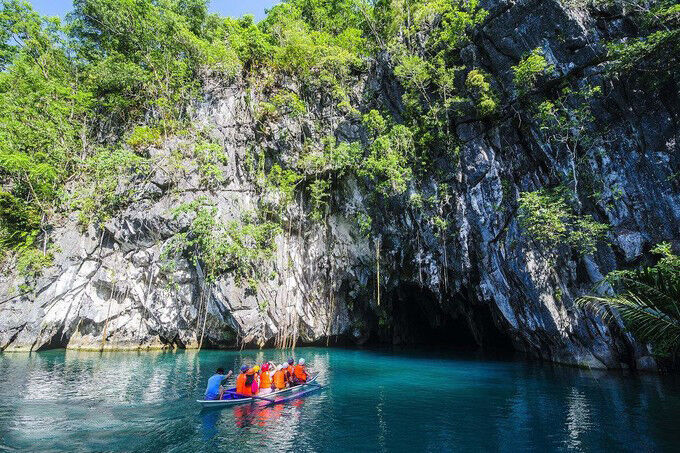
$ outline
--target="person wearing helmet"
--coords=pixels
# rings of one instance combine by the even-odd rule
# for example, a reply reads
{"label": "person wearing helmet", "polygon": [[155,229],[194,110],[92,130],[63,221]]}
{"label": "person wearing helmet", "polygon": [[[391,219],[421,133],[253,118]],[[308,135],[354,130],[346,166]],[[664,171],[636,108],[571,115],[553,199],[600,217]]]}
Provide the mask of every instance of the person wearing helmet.
{"label": "person wearing helmet", "polygon": [[219,400],[223,397],[225,388],[224,387],[228,378],[233,374],[231,369],[225,376],[224,369],[220,367],[216,370],[215,374],[208,379],[207,387],[205,393],[205,400]]}
{"label": "person wearing helmet", "polygon": [[259,376],[260,366],[256,365],[246,373],[246,385],[250,390],[249,395],[256,395],[259,389]]}
{"label": "person wearing helmet", "polygon": [[272,384],[271,386],[272,390],[281,390],[286,388],[288,384],[288,381],[286,373],[288,368],[282,364],[277,367],[272,379]]}
{"label": "person wearing helmet", "polygon": [[294,366],[295,362],[293,358],[289,358],[286,373],[287,371],[287,378],[290,384],[294,386]]}
{"label": "person wearing helmet", "polygon": [[294,369],[294,379],[297,384],[305,384],[308,378],[308,374],[305,365],[305,358],[300,358],[298,364]]}
{"label": "person wearing helmet", "polygon": [[237,377],[236,382],[236,393],[242,395],[246,395],[246,382],[247,378],[246,373],[250,367],[244,364],[240,369],[240,373]]}
{"label": "person wearing helmet", "polygon": [[259,378],[260,378],[259,387],[259,394],[264,395],[271,393],[272,380],[271,378],[269,362],[262,365]]}

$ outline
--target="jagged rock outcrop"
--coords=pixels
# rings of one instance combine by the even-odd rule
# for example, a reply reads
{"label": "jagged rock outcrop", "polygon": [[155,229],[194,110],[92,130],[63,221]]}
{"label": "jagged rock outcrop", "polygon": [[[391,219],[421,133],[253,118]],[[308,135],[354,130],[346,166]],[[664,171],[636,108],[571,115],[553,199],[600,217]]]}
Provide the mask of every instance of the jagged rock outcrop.
{"label": "jagged rock outcrop", "polygon": [[[161,253],[173,235],[185,229],[190,219],[170,215],[172,207],[203,195],[215,200],[221,220],[233,219],[257,205],[259,194],[243,169],[250,144],[278,152],[283,161],[292,150],[270,138],[285,130],[289,135],[332,134],[346,142],[366,139],[359,121],[320,101],[302,121],[282,118],[271,124],[267,138],[258,132],[250,95],[238,83],[225,88],[215,83],[196,112],[196,123],[204,125],[227,152],[226,183],[212,189],[201,188],[197,171],[186,161],[183,170],[168,163],[176,141],[150,151],[159,164],[149,181],[139,181],[140,197],[101,229],[81,232],[75,218],[64,219],[51,234],[57,249],[56,264],[36,282],[34,292],[12,294],[17,277],[4,279],[0,307],[0,348],[9,351],[65,347],[73,348],[232,347],[270,344],[283,337],[297,338],[305,344],[343,335],[358,342],[379,338],[397,343],[437,339],[451,344],[508,345],[542,359],[599,368],[654,368],[649,350],[621,330],[575,307],[573,301],[614,268],[636,263],[655,242],[680,239],[680,189],[677,182],[680,104],[677,93],[642,93],[631,83],[603,79],[601,61],[603,40],[626,33],[625,19],[608,12],[572,8],[556,1],[488,1],[489,16],[462,57],[492,75],[496,91],[510,105],[513,99],[511,66],[530,50],[541,46],[559,76],[606,83],[607,96],[593,102],[594,115],[608,128],[606,150],[587,163],[602,181],[602,196],[586,209],[611,225],[609,245],[601,244],[595,254],[581,257],[565,247],[555,260],[546,258],[518,227],[516,203],[518,192],[543,188],[562,164],[526,117],[510,109],[494,124],[465,118],[456,125],[461,145],[460,160],[442,160],[436,165],[455,195],[445,208],[453,232],[445,239],[436,236],[426,220],[400,200],[369,207],[357,181],[350,179],[335,197],[337,206],[324,225],[306,222],[304,199],[296,202],[287,219],[288,230],[277,238],[277,253],[255,291],[225,276],[208,290],[199,265],[187,258],[171,269],[164,264]],[[353,98],[359,108],[368,91],[399,114],[401,92],[385,62],[377,61],[358,83]],[[362,209],[370,210],[380,234],[370,240],[361,235],[351,215]],[[380,247],[380,306],[377,299],[376,249]],[[322,132],[310,132],[313,119],[327,118]]]}

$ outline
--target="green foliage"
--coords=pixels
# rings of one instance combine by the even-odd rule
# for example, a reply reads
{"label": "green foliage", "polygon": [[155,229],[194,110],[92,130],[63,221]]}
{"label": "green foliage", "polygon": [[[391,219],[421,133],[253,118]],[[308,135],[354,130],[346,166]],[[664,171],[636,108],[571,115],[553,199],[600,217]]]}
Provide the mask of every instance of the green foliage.
{"label": "green foliage", "polygon": [[372,228],[372,219],[370,215],[364,212],[358,212],[356,215],[356,219],[359,230],[362,236],[367,237],[370,235]]}
{"label": "green foliage", "polygon": [[380,113],[380,112],[374,109],[370,111],[362,116],[362,122],[373,138],[374,138],[380,135],[385,131],[387,127],[387,123],[383,116]]}
{"label": "green foliage", "polygon": [[[259,119],[266,120],[278,116],[295,117],[307,114],[306,100],[329,97],[344,111],[358,115],[350,97],[361,70],[365,69],[368,55],[380,45],[392,51],[396,74],[403,80],[413,116],[406,117],[406,124],[395,125],[374,109],[362,117],[370,135],[367,150],[358,143],[339,142],[330,136],[317,143],[307,142],[300,157],[287,166],[274,163],[267,173],[263,154],[248,154],[253,176],[259,187],[279,193],[280,209],[290,203],[297,186],[302,183],[311,197],[313,218],[326,210],[331,186],[349,174],[369,178],[384,196],[403,194],[416,166],[424,165],[429,154],[414,152],[440,142],[454,150],[448,133],[449,114],[460,99],[454,95],[459,49],[468,43],[470,30],[486,16],[477,1],[407,1],[408,12],[396,4],[373,5],[364,0],[291,0],[274,6],[264,21],[256,24],[250,15],[237,20],[208,14],[205,0],[77,0],[65,26],[57,20],[45,20],[19,0],[2,0],[0,16],[0,123],[0,171],[4,177],[1,226],[4,248],[16,247],[27,234],[39,235],[55,210],[65,181],[76,181],[67,194],[68,205],[78,210],[82,222],[103,222],[134,198],[134,181],[143,174],[148,164],[140,155],[186,126],[192,102],[199,97],[203,76],[218,74],[210,80],[228,83],[241,73],[249,87],[269,100],[260,104]],[[200,137],[172,156],[176,159],[193,159],[201,177],[201,187],[212,187],[225,181],[221,168],[227,156],[220,147]],[[469,86],[482,113],[491,111],[489,86],[484,77]],[[412,38],[419,32],[431,32],[422,46]],[[419,115],[421,101],[426,100],[426,111]],[[282,90],[279,80],[291,81]],[[137,153],[125,151],[121,141]],[[101,136],[114,137],[101,143]]]}
{"label": "green foliage", "polygon": [[450,225],[449,221],[438,215],[436,215],[431,218],[431,222],[434,229],[435,237],[441,238],[444,236]]}
{"label": "green foliage", "polygon": [[161,143],[161,134],[158,129],[147,126],[137,126],[132,131],[125,142],[136,151],[138,152],[146,148],[153,146],[159,146]]}
{"label": "green foliage", "polygon": [[371,178],[376,184],[378,191],[386,196],[404,193],[412,176],[412,170],[408,164],[409,158],[413,157],[414,148],[412,132],[404,125],[395,125],[386,133],[377,137],[370,146],[369,154],[358,171],[359,175]]}
{"label": "green foliage", "polygon": [[254,23],[254,19],[252,15],[246,15],[239,19],[225,18],[223,22],[217,25],[212,33],[216,34],[218,39],[227,41],[229,49],[234,49],[238,59],[242,62],[247,69],[253,70],[272,58],[273,46],[270,37],[265,33]]}
{"label": "green foliage", "polygon": [[292,202],[294,197],[296,188],[302,179],[302,175],[291,169],[284,169],[278,164],[274,164],[267,176],[267,186],[278,193],[280,206],[284,208]]}
{"label": "green foliage", "polygon": [[554,66],[549,65],[543,54],[543,50],[539,47],[531,51],[528,55],[521,59],[517,65],[512,67],[513,73],[513,82],[518,93],[523,95],[533,90],[539,78],[548,74],[554,70]]}
{"label": "green foliage", "polygon": [[[188,255],[192,246],[212,269],[212,277],[228,273],[251,279],[253,263],[262,264],[266,253],[252,255],[246,263],[237,261],[238,242],[249,243],[266,234],[255,226],[275,226],[296,195],[308,195],[312,220],[322,220],[331,207],[332,191],[352,176],[379,197],[401,196],[412,184],[413,177],[438,170],[434,163],[448,160],[455,164],[460,148],[454,128],[456,116],[488,117],[501,110],[489,74],[467,66],[461,52],[471,41],[472,31],[486,20],[487,13],[477,0],[291,0],[275,5],[264,20],[256,24],[252,16],[234,19],[208,15],[205,0],[77,0],[65,26],[55,19],[44,19],[19,0],[0,0],[0,173],[4,181],[0,197],[0,238],[4,251],[17,251],[28,242],[37,251],[51,218],[62,209],[61,196],[66,192],[67,205],[78,210],[82,223],[104,222],[132,200],[149,164],[142,156],[144,151],[186,128],[196,100],[201,98],[204,80],[210,80],[209,89],[238,80],[249,91],[248,99],[267,99],[256,107],[262,135],[281,128],[267,128],[267,121],[304,116],[311,129],[293,138],[286,130],[277,137],[263,136],[261,143],[289,140],[293,151],[304,141],[300,154],[279,155],[256,143],[246,155],[248,173],[268,204],[260,209],[257,220],[243,218],[231,226],[217,222],[214,205],[194,206],[195,223],[177,249]],[[595,122],[586,99],[598,93],[597,89],[565,90],[540,104],[537,114],[545,140],[555,147],[559,160],[566,156],[573,192],[578,199],[578,166],[597,143]],[[651,71],[677,61],[677,7],[671,2],[640,2],[628,0],[640,21],[641,39],[611,44],[610,60],[617,71],[639,68]],[[368,65],[385,58],[402,87],[404,110],[394,117],[378,97],[363,116],[356,110],[357,84]],[[202,134],[186,140],[172,158],[192,161],[184,167],[198,169],[202,188],[212,188],[224,182],[225,150]],[[565,229],[555,239],[591,251],[599,225],[570,211],[567,206],[538,197]],[[365,143],[348,143],[331,136],[318,140],[320,130],[338,117],[314,118],[315,110],[306,105],[332,106],[362,123],[366,130]],[[517,92],[530,90],[553,69],[537,48],[513,67]],[[446,233],[450,190],[439,187],[430,205],[435,211],[431,222],[438,235]],[[422,210],[426,201],[417,193],[410,198],[412,208]],[[370,217],[357,220],[363,233],[371,229]],[[237,262],[233,268],[221,267],[220,260]]]}
{"label": "green foliage", "polygon": [[428,87],[431,77],[430,73],[432,69],[428,63],[424,59],[417,55],[410,55],[406,54],[400,59],[399,63],[395,68],[395,74],[408,91],[420,93],[427,98]]}
{"label": "green foliage", "polygon": [[280,114],[289,116],[294,118],[303,115],[307,110],[304,102],[299,98],[297,94],[291,91],[283,91],[285,92],[278,93],[272,98],[272,102]]}
{"label": "green foliage", "polygon": [[201,185],[210,188],[214,187],[224,182],[224,176],[219,164],[224,165],[228,163],[228,156],[224,149],[221,145],[207,141],[200,141],[193,146],[193,156],[195,160],[201,180]]}
{"label": "green foliage", "polygon": [[261,21],[261,29],[271,37],[272,47],[272,65],[274,69],[295,77],[304,83],[308,89],[326,88],[339,94],[339,102],[343,96],[343,86],[347,81],[351,70],[361,68],[364,64],[361,57],[366,50],[365,39],[358,27],[363,20],[353,0],[345,0],[336,2],[301,0],[293,0],[273,6],[265,20]]}
{"label": "green foliage", "polygon": [[338,142],[334,136],[326,136],[321,141],[321,148],[317,148],[307,144],[306,149],[300,157],[297,163],[297,167],[301,173],[307,176],[316,176],[331,173],[341,176],[356,169],[360,162],[362,151],[360,144],[356,143]]}
{"label": "green foliage", "polygon": [[641,340],[652,344],[655,353],[662,356],[669,355],[677,359],[680,349],[680,258],[671,251],[670,243],[661,243],[652,249],[652,253],[662,255],[655,265],[640,269],[616,271],[609,273],[602,283],[612,285],[615,291],[614,296],[588,296],[578,299],[577,303],[597,312],[606,318],[611,319],[613,311],[618,312],[629,330]]}
{"label": "green foliage", "polygon": [[[472,29],[483,22],[488,13],[480,7],[478,0],[464,1],[450,1],[442,0],[406,1],[378,2],[375,13],[382,33],[386,38],[385,47],[389,48],[394,65],[394,73],[405,88],[403,102],[406,109],[406,122],[412,133],[418,159],[412,163],[414,171],[425,170],[432,157],[438,154],[449,155],[456,149],[456,142],[450,127],[453,117],[472,103],[483,117],[496,110],[495,101],[485,78],[472,76],[468,89],[456,85],[456,74],[466,70],[460,56],[460,50],[469,43]],[[469,93],[473,96],[473,100],[465,97]]]}
{"label": "green foliage", "polygon": [[74,163],[81,150],[81,134],[90,106],[91,97],[78,86],[82,78],[65,50],[65,42],[58,20],[43,19],[31,9],[27,2],[4,0],[0,4],[0,64],[3,70],[0,74],[0,171],[3,182],[0,241],[5,249],[17,250],[25,244],[25,239],[39,234],[58,196],[59,186],[75,167]]}
{"label": "green foliage", "polygon": [[218,216],[218,209],[206,198],[199,198],[194,201],[182,204],[172,211],[174,216],[188,215],[193,218],[187,231],[175,235],[163,252],[163,260],[169,260],[180,254],[191,259],[195,265],[200,265],[208,281],[213,282],[221,275],[232,275],[238,284],[262,279],[264,275],[264,263],[271,259],[276,249],[275,237],[282,232],[278,224],[245,213],[240,220],[221,221]]}
{"label": "green foliage", "polygon": [[326,209],[328,206],[328,200],[330,197],[330,181],[323,179],[315,179],[309,186],[309,192],[311,203],[311,219],[315,221],[319,221],[323,219]]}
{"label": "green foliage", "polygon": [[422,194],[418,193],[412,193],[409,198],[409,205],[414,209],[418,210],[422,210],[424,205]]}
{"label": "green foliage", "polygon": [[20,275],[30,278],[36,278],[44,268],[52,265],[54,259],[52,253],[45,253],[41,250],[35,247],[35,236],[26,239],[26,241],[16,248],[17,254],[17,270]]}
{"label": "green foliage", "polygon": [[472,96],[476,103],[477,109],[481,116],[489,116],[496,112],[498,107],[496,97],[491,88],[490,84],[487,80],[488,76],[479,70],[476,69],[469,72],[467,76],[466,83],[467,88],[472,92]]}
{"label": "green foliage", "polygon": [[94,223],[103,224],[116,212],[131,202],[136,192],[135,186],[131,181],[148,171],[148,161],[134,153],[122,148],[101,148],[93,155],[85,160],[80,169],[81,180],[74,192],[69,195],[71,207],[78,211],[79,222],[84,226]]}
{"label": "green foliage", "polygon": [[11,249],[23,243],[27,236],[31,236],[37,234],[40,228],[41,222],[41,213],[38,207],[14,196],[11,193],[2,191],[0,194],[0,245],[3,250]]}
{"label": "green foliage", "polygon": [[259,106],[258,119],[261,121],[269,117],[279,117],[284,116],[294,118],[300,117],[306,113],[307,108],[304,102],[299,98],[297,94],[291,91],[285,90],[274,95],[270,100],[272,102],[261,102]]}
{"label": "green foliage", "polygon": [[549,248],[565,245],[573,248],[581,254],[592,254],[596,249],[597,243],[603,239],[608,229],[607,225],[597,222],[589,215],[580,215],[574,212],[567,202],[564,189],[550,190],[542,189],[537,191],[521,193],[519,199],[519,220],[520,224],[534,240]]}
{"label": "green foliage", "polygon": [[90,88],[108,114],[124,122],[139,120],[150,112],[164,130],[174,122],[182,119],[189,103],[198,93],[198,72],[213,69],[233,76],[240,66],[233,50],[228,49],[224,43],[202,35],[203,24],[206,19],[206,1],[192,0],[191,6],[187,7],[188,0],[141,0],[132,2],[127,0],[75,0],[73,12],[68,16],[69,23],[68,32],[73,38],[74,51],[80,60],[88,64],[87,71]]}
{"label": "green foliage", "polygon": [[[3,178],[2,213],[0,239],[4,249],[18,251],[27,237],[42,234],[51,217],[60,207],[58,203],[66,180],[76,180],[83,184],[71,196],[83,222],[102,221],[126,204],[131,194],[122,187],[140,171],[140,162],[109,142],[105,151],[93,145],[101,133],[125,137],[127,144],[137,151],[159,144],[161,135],[173,130],[185,118],[186,108],[198,95],[199,74],[218,71],[228,79],[242,68],[235,51],[207,31],[215,31],[215,20],[208,17],[204,0],[77,0],[65,26],[57,19],[43,19],[25,1],[1,0],[0,7],[0,125],[0,172]],[[130,124],[137,124],[133,131],[124,133]]]}
{"label": "green foliage", "polygon": [[[578,168],[581,160],[588,156],[589,151],[597,144],[597,129],[594,124],[595,119],[591,111],[590,100],[601,93],[601,88],[589,86],[580,90],[573,90],[569,87],[563,88],[555,100],[546,100],[539,104],[537,116],[544,139],[549,143],[557,147],[558,151],[566,155],[568,168],[570,169],[572,189],[574,194],[578,195]],[[579,155],[584,156],[579,160]]]}
{"label": "green foliage", "polygon": [[670,81],[678,82],[676,69],[680,61],[680,4],[675,0],[646,1],[640,0],[598,0],[598,3],[619,6],[638,24],[640,34],[637,38],[608,42],[609,69],[612,73],[618,76],[632,77],[653,88],[659,88]]}

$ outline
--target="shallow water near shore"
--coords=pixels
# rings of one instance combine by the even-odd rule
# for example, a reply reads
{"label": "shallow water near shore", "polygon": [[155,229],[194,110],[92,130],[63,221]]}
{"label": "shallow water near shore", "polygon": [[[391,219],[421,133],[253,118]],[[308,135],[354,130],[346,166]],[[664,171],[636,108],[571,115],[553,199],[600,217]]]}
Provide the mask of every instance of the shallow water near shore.
{"label": "shallow water near shore", "polygon": [[217,410],[202,410],[195,400],[202,398],[207,379],[219,365],[235,369],[244,361],[281,360],[289,355],[277,350],[125,353],[99,353],[56,350],[30,354],[0,354],[0,451],[196,451],[270,449],[274,451],[487,451],[672,451],[680,444],[680,383],[676,377],[581,370],[547,364],[483,359],[478,357],[408,351],[297,348],[294,356],[305,357],[310,368],[321,373],[319,382],[329,387],[300,399],[267,408],[245,405]]}

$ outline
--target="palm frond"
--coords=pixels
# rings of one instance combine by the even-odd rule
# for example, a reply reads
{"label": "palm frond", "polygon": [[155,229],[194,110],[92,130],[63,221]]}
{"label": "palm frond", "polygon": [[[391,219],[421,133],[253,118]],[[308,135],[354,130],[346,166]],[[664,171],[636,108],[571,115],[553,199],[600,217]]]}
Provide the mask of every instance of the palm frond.
{"label": "palm frond", "polygon": [[587,295],[576,300],[577,305],[599,314],[603,319],[610,321],[617,312],[626,326],[638,339],[652,345],[656,353],[668,353],[677,354],[680,349],[680,261],[675,255],[669,254],[654,266],[632,271],[616,271],[611,273],[599,284],[608,283],[616,290],[614,296],[603,296]]}

